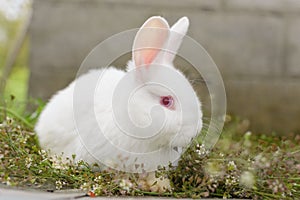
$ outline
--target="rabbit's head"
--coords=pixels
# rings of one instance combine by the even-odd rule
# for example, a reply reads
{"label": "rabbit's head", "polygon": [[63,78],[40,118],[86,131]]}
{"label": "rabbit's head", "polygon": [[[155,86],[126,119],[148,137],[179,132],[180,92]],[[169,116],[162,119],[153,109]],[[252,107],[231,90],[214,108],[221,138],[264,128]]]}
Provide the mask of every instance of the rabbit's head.
{"label": "rabbit's head", "polygon": [[202,129],[202,117],[201,104],[193,88],[186,77],[178,70],[173,65],[173,61],[189,26],[189,22],[187,17],[183,17],[170,28],[167,22],[164,18],[155,16],[148,19],[139,30],[136,35],[133,46],[132,55],[132,60],[128,63],[127,72],[132,74],[134,80],[133,81],[136,86],[129,99],[127,109],[131,121],[134,125],[140,128],[136,136],[147,138],[153,140],[153,144],[159,146],[170,145],[173,147],[185,147],[191,140]]}

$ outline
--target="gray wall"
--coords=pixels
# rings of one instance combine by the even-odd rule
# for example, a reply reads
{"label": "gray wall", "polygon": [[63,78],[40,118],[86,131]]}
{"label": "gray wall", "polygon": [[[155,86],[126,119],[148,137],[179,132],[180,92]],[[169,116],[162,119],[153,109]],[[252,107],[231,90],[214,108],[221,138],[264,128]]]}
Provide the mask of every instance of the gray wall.
{"label": "gray wall", "polygon": [[228,101],[228,113],[248,118],[251,122],[251,128],[260,132],[276,130],[284,134],[289,131],[300,130],[300,25],[300,0],[174,0],[170,1],[162,0],[143,1],[139,0],[35,0],[33,6],[33,19],[30,31],[31,39],[31,50],[30,59],[31,75],[29,83],[29,96],[36,98],[48,99],[56,91],[66,86],[74,77],[82,61],[90,50],[97,44],[113,34],[126,30],[139,27],[149,16],[156,15],[164,16],[172,25],[180,16],[189,16],[191,25],[188,34],[205,47],[221,71],[225,83]]}

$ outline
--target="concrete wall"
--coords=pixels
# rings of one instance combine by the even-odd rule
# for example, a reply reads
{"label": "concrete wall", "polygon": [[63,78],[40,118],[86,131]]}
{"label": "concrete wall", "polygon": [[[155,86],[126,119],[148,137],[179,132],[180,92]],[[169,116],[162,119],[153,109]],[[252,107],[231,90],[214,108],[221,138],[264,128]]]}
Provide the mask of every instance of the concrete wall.
{"label": "concrete wall", "polygon": [[251,119],[251,128],[260,132],[275,130],[284,133],[289,131],[300,130],[300,13],[300,0],[171,0],[154,0],[150,1],[136,0],[36,0],[33,5],[34,13],[30,32],[31,38],[31,55],[30,59],[31,75],[29,86],[29,93],[30,97],[47,99],[57,90],[64,87],[73,79],[80,64],[90,50],[97,44],[113,34],[126,30],[139,27],[150,15],[163,15],[172,25],[180,16],[188,16],[191,22],[190,29],[188,34],[205,47],[221,71],[225,82],[228,101],[228,113],[234,114]]}

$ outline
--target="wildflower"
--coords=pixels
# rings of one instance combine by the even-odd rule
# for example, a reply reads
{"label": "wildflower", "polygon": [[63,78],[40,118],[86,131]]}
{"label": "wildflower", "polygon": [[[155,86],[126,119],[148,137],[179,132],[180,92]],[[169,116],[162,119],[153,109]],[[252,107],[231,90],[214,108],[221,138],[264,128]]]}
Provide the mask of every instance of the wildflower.
{"label": "wildflower", "polygon": [[6,119],[6,125],[12,125],[14,122],[13,118],[11,118],[7,116]]}
{"label": "wildflower", "polygon": [[62,182],[59,180],[55,182],[56,188],[56,190],[61,190],[64,185],[66,185],[66,183],[64,182]]}
{"label": "wildflower", "polygon": [[204,156],[208,154],[209,152],[209,151],[205,149],[204,144],[199,145],[198,143],[196,146],[196,148],[195,152],[200,156]]}
{"label": "wildflower", "polygon": [[126,191],[126,192],[130,192],[131,187],[132,189],[133,184],[128,180],[126,180],[122,179],[119,184],[119,185],[121,188],[122,189]]}
{"label": "wildflower", "polygon": [[228,168],[227,167],[228,171],[232,171],[237,169],[237,167],[234,161],[229,161],[228,166],[227,164]]}
{"label": "wildflower", "polygon": [[252,134],[252,132],[251,131],[247,131],[244,135],[245,140],[246,139],[250,139],[250,137]]}
{"label": "wildflower", "polygon": [[12,179],[9,177],[7,177],[6,182],[5,182],[7,186],[11,186],[12,184],[10,180]]}
{"label": "wildflower", "polygon": [[102,181],[102,177],[100,176],[99,176],[95,178],[94,181],[94,182],[99,183]]}
{"label": "wildflower", "polygon": [[102,185],[98,184],[94,184],[93,186],[92,184],[92,190],[91,191],[97,196],[101,195],[102,191]]}
{"label": "wildflower", "polygon": [[236,184],[237,182],[238,184],[238,177],[233,175],[227,175],[225,181],[225,185],[227,186],[231,186]]}
{"label": "wildflower", "polygon": [[32,163],[32,158],[30,157],[26,157],[25,160],[25,164],[28,169],[31,167]]}
{"label": "wildflower", "polygon": [[250,131],[247,131],[244,135],[244,145],[243,143],[244,146],[249,148],[249,146],[250,148],[252,144],[250,138],[252,134]]}
{"label": "wildflower", "polygon": [[76,163],[77,166],[84,166],[85,165],[85,161],[81,159],[79,159]]}
{"label": "wildflower", "polygon": [[91,187],[90,186],[88,183],[84,182],[80,187],[81,190],[87,190]]}
{"label": "wildflower", "polygon": [[250,172],[248,171],[244,171],[241,176],[240,179],[240,184],[248,188],[252,188],[253,187],[255,183],[255,179],[254,175]]}
{"label": "wildflower", "polygon": [[38,154],[42,156],[43,159],[47,158],[47,152],[46,151],[42,149],[43,150],[40,150],[39,149]]}
{"label": "wildflower", "polygon": [[20,138],[20,143],[26,144],[28,139],[29,139],[29,135],[25,135],[24,137]]}
{"label": "wildflower", "polygon": [[56,169],[66,169],[68,168],[67,164],[64,163],[62,159],[62,157],[54,155],[56,156],[52,157],[50,158],[52,159],[50,159],[52,163],[52,167]]}

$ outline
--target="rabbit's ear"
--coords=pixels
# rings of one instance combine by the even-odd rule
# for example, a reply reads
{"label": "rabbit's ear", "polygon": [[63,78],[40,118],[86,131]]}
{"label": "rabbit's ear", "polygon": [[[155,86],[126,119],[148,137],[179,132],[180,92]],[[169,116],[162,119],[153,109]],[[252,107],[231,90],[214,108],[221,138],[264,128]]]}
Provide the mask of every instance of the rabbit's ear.
{"label": "rabbit's ear", "polygon": [[168,39],[169,35],[169,26],[167,22],[164,18],[156,16],[155,16],[148,19],[139,30],[135,38],[133,46],[133,55],[132,55],[135,66],[138,67],[144,65],[148,65],[152,63],[164,46]]}
{"label": "rabbit's ear", "polygon": [[186,34],[189,26],[189,19],[186,17],[182,17],[171,27],[170,32],[170,36],[168,42],[166,46],[166,54],[164,55],[164,59],[165,61],[170,63],[173,62],[173,61],[182,42],[183,38]]}

